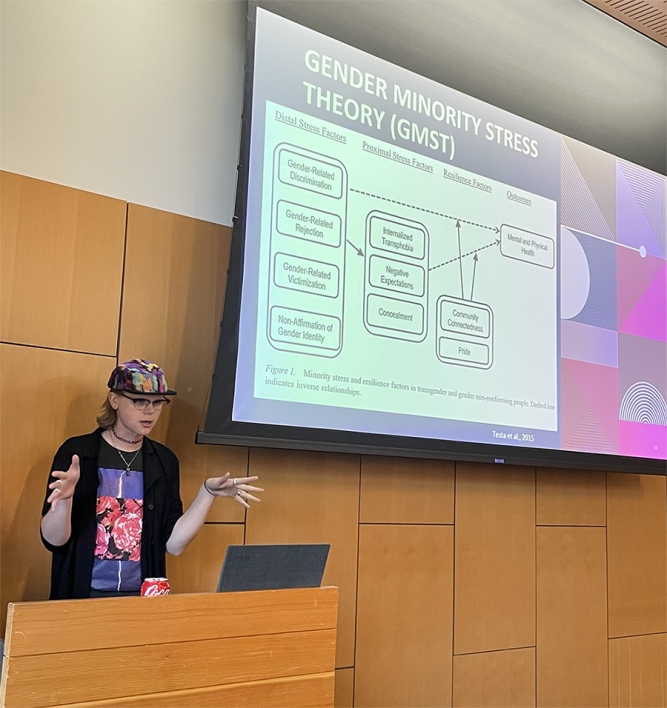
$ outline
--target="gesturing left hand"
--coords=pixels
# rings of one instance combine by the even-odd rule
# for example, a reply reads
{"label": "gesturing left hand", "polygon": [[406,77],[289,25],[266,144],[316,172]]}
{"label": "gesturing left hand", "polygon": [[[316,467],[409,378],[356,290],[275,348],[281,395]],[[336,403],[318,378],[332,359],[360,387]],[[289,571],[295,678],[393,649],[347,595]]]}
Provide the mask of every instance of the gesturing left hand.
{"label": "gesturing left hand", "polygon": [[250,484],[259,478],[256,476],[230,479],[229,472],[225,475],[217,478],[208,478],[205,483],[206,488],[212,495],[232,497],[239,503],[249,509],[248,501],[260,502],[261,500],[250,492],[264,492],[263,488],[257,487]]}

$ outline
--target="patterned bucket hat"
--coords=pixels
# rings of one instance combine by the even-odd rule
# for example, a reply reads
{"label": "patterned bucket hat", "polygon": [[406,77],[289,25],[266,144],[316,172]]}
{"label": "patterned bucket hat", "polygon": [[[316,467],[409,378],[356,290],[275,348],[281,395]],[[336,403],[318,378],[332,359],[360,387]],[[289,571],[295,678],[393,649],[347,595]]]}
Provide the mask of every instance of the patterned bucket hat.
{"label": "patterned bucket hat", "polygon": [[125,391],[134,393],[176,395],[175,391],[169,390],[163,370],[156,364],[149,361],[138,359],[133,359],[117,366],[113,371],[108,382],[108,387],[113,390]]}

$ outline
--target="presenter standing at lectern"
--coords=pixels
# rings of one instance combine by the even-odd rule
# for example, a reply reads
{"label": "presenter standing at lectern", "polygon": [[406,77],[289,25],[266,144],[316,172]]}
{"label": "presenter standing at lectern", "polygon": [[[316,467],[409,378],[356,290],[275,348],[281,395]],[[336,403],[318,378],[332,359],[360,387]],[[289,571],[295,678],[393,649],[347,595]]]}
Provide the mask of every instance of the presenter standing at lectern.
{"label": "presenter standing at lectern", "polygon": [[138,595],[144,578],[166,576],[165,553],[179,555],[194,538],[202,526],[215,497],[228,496],[248,508],[248,501],[260,501],[252,493],[264,490],[251,484],[257,477],[230,479],[229,474],[205,480],[188,510],[184,514],[180,496],[178,459],[167,447],[148,438],[162,411],[176,392],[169,390],[162,369],[154,363],[135,358],[114,368],[108,383],[109,392],[97,421],[99,426],[93,433],[68,439],[57,452],[53,462],[42,512],[41,533],[43,543],[52,554],[51,599]]}

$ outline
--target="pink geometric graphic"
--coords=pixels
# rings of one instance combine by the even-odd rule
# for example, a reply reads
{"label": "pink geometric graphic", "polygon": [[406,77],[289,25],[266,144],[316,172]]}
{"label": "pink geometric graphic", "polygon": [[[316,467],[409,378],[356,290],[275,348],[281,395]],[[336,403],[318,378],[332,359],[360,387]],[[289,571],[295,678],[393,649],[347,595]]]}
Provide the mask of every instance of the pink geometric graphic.
{"label": "pink geometric graphic", "polygon": [[664,188],[664,179],[660,176],[633,164],[621,161],[617,161],[618,166],[620,167],[640,207],[644,211],[647,205],[658,191]]}
{"label": "pink geometric graphic", "polygon": [[647,254],[643,259],[637,251],[625,248],[619,248],[617,252],[617,315],[618,327],[621,327],[660,270],[665,264],[664,260]]}
{"label": "pink geometric graphic", "polygon": [[663,262],[663,266],[650,284],[641,298],[618,330],[622,332],[663,342],[667,342],[667,264]]}
{"label": "pink geometric graphic", "polygon": [[657,240],[663,251],[667,254],[666,241],[665,196],[666,197],[664,184],[662,190],[657,191],[643,209],[643,212]]}
{"label": "pink geometric graphic", "polygon": [[618,401],[618,373],[616,368],[598,365],[580,361],[564,360],[569,370],[591,409],[602,426],[613,445],[617,445]]}
{"label": "pink geometric graphic", "polygon": [[615,241],[614,236],[587,184],[565,143],[561,139],[561,221],[562,225],[595,235],[610,241]]}
{"label": "pink geometric graphic", "polygon": [[618,332],[616,331],[568,320],[561,320],[561,357],[611,367],[618,368]]}
{"label": "pink geometric graphic", "polygon": [[563,443],[563,448],[583,451],[616,453],[618,448],[618,370],[613,367],[602,366],[585,362],[566,359],[562,359],[561,378],[561,404]]}
{"label": "pink geometric graphic", "polygon": [[619,425],[619,454],[638,457],[667,459],[667,427],[659,425],[654,425],[620,420]]}
{"label": "pink geometric graphic", "polygon": [[622,161],[618,163],[635,197],[663,252],[667,253],[665,241],[665,201],[666,193],[665,189],[666,183],[664,177],[634,165]]}
{"label": "pink geometric graphic", "polygon": [[665,259],[665,254],[659,244],[641,208],[638,203],[632,190],[627,181],[622,169],[618,165],[617,170],[617,241],[637,249],[643,246],[647,253]]}

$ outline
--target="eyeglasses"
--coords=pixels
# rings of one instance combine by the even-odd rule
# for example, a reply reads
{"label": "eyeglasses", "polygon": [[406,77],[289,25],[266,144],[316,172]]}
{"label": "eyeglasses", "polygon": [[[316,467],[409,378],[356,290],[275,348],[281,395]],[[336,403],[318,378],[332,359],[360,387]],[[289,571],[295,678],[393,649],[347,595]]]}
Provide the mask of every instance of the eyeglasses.
{"label": "eyeglasses", "polygon": [[137,398],[131,397],[121,392],[115,392],[120,396],[124,397],[133,402],[136,409],[143,411],[152,406],[156,410],[161,410],[165,404],[169,405],[171,401],[166,398],[153,400],[145,398]]}

